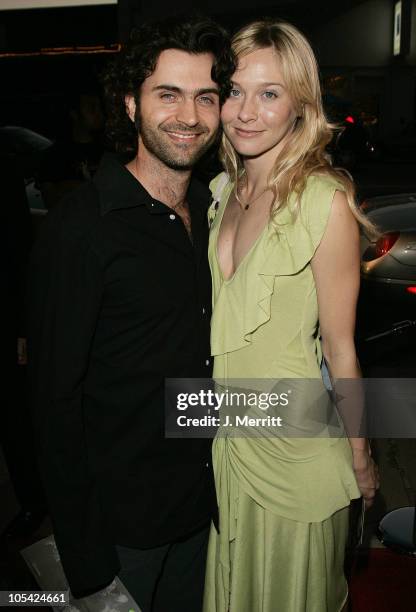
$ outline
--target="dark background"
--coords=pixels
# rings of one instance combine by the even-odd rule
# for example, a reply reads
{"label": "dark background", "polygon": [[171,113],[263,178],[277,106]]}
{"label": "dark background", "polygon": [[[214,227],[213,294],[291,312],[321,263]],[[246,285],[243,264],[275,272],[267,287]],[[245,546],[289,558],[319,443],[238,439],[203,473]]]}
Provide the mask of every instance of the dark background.
{"label": "dark background", "polygon": [[70,8],[0,11],[0,124],[25,125],[53,138],[59,131],[65,97],[82,80],[94,80],[133,26],[143,20],[181,12],[185,14],[195,8],[211,15],[233,32],[244,23],[256,17],[273,16],[293,22],[309,37],[319,60],[328,112],[337,116],[344,111],[362,113],[371,124],[374,136],[388,151],[402,148],[406,156],[415,151],[416,91],[416,0],[403,0],[402,54],[397,57],[393,57],[393,36],[394,2],[390,0],[343,0],[339,1],[275,0],[213,0],[209,2],[184,0],[170,3],[168,8],[160,1],[119,0],[118,4]]}

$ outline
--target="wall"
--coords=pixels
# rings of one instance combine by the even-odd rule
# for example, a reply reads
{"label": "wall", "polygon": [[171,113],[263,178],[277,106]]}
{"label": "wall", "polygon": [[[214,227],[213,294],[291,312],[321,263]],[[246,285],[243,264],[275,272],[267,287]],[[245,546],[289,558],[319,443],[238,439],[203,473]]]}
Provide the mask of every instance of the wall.
{"label": "wall", "polygon": [[379,116],[379,135],[383,140],[400,135],[407,126],[416,120],[416,0],[412,0],[411,45],[410,53],[405,57],[392,57],[394,0],[369,0],[343,13],[329,22],[316,29],[311,37],[323,74],[342,75],[346,78],[346,91],[349,98],[358,105],[362,99],[371,94],[377,101]]}
{"label": "wall", "polygon": [[392,2],[388,0],[371,0],[357,6],[332,20],[316,30],[312,38],[313,43],[321,65],[375,66],[383,66],[390,61],[392,45]]}

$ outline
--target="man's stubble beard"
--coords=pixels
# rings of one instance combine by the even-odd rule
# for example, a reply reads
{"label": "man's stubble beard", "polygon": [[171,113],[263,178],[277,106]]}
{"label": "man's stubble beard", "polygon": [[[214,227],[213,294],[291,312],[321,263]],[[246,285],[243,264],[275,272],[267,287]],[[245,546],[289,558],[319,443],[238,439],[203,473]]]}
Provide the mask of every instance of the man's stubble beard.
{"label": "man's stubble beard", "polygon": [[[185,143],[183,146],[183,154],[181,157],[178,147],[168,141],[169,137],[164,129],[157,126],[152,127],[145,121],[140,113],[138,113],[138,134],[143,144],[148,151],[161,162],[168,167],[174,170],[183,171],[190,171],[201,158],[211,147],[214,143],[218,134],[218,130],[214,131],[211,136],[198,147],[188,151]],[[173,132],[176,127],[178,132],[187,132],[192,133],[199,132],[207,133],[208,129],[201,126],[194,128],[189,128],[185,126],[172,125],[168,126]]]}

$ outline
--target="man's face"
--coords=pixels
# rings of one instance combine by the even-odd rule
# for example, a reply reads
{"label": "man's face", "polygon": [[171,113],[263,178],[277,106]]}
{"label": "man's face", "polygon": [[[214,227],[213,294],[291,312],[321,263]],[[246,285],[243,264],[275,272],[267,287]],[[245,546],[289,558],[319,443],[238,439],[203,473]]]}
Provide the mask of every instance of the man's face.
{"label": "man's face", "polygon": [[168,49],[160,54],[155,70],[143,83],[140,90],[140,102],[137,110],[133,96],[126,96],[126,106],[130,119],[139,118],[139,150],[141,155],[149,155],[157,158],[168,167],[178,170],[189,170],[207,150],[215,139],[219,125],[219,87],[210,77],[214,57],[210,54],[191,54],[177,49]]}

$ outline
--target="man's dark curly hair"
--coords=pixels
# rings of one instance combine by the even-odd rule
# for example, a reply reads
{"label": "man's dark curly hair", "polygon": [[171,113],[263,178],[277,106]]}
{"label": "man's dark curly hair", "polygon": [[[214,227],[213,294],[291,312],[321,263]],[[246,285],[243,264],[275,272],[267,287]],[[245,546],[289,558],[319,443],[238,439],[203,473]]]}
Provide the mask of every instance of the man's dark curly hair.
{"label": "man's dark curly hair", "polygon": [[218,84],[220,92],[220,102],[224,101],[228,95],[231,87],[231,76],[235,69],[234,57],[232,53],[228,34],[223,28],[211,19],[203,17],[177,18],[143,24],[132,31],[129,41],[109,67],[103,76],[103,82],[108,114],[107,123],[107,137],[119,153],[134,154],[137,148],[137,130],[126,114],[125,95],[132,94],[138,98],[141,84],[155,69],[160,53],[168,49],[177,49],[193,54],[212,53],[214,57],[212,72],[212,79]]}

